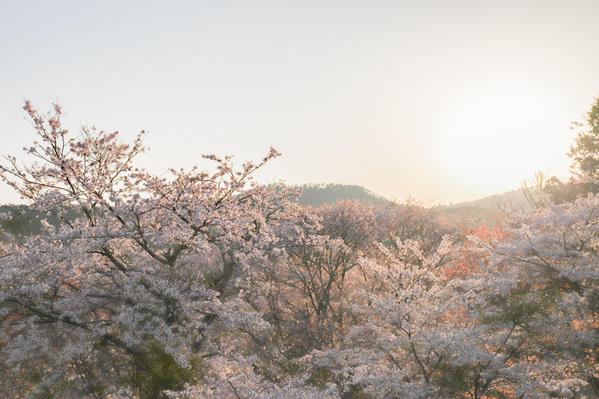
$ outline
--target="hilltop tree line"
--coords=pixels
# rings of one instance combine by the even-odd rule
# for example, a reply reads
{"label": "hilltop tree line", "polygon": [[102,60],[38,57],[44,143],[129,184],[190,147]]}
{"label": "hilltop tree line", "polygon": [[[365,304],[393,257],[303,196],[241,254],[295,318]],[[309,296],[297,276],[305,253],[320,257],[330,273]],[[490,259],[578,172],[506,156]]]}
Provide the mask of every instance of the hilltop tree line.
{"label": "hilltop tree line", "polygon": [[554,203],[570,202],[581,196],[591,193],[596,193],[599,189],[599,98],[594,103],[588,112],[584,123],[574,123],[573,127],[580,130],[568,154],[572,160],[571,169],[573,176],[565,182],[556,177],[551,177],[544,185],[543,189],[550,197]]}
{"label": "hilltop tree line", "polygon": [[[28,202],[31,210],[55,219],[40,221],[40,232],[0,241],[0,393],[7,398],[168,398],[172,399],[377,398],[590,398],[599,396],[599,284],[599,196],[595,195],[599,102],[594,105],[587,132],[579,136],[571,152],[577,175],[559,186],[561,202],[546,199],[543,206],[530,213],[513,215],[503,225],[463,232],[439,222],[431,211],[414,204],[372,203],[344,200],[314,208],[297,203],[298,190],[280,185],[258,185],[251,176],[279,153],[272,148],[263,159],[234,168],[229,157],[205,156],[214,163],[213,171],[172,169],[169,176],[157,176],[136,166],[136,157],[144,151],[142,134],[130,144],[121,143],[117,134],[85,128],[75,135],[64,129],[60,105],[43,115],[27,101],[24,107],[37,135],[23,162],[8,156],[0,176]],[[584,186],[578,195],[568,199],[563,184]]]}

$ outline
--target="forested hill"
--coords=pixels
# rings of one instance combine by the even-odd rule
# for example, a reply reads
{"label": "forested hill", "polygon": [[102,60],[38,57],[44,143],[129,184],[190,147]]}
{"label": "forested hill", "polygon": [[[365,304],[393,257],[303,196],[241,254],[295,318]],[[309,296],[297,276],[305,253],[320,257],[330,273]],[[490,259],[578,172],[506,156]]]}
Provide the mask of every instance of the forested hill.
{"label": "forested hill", "polygon": [[375,205],[386,205],[392,202],[370,191],[363,187],[355,185],[335,184],[306,184],[306,185],[297,186],[303,190],[298,200],[299,203],[304,205],[317,206],[328,203],[333,203],[340,200],[356,200]]}
{"label": "forested hill", "polygon": [[13,236],[25,236],[39,233],[41,228],[41,218],[39,213],[24,205],[4,205],[0,207],[0,231],[6,232]]}
{"label": "forested hill", "polygon": [[[297,187],[303,190],[298,200],[299,204],[314,206],[319,206],[326,203],[333,203],[340,200],[356,200],[375,205],[384,205],[392,203],[384,198],[375,194],[360,186],[354,185],[330,184],[308,184]],[[0,205],[0,232],[4,232],[16,237],[25,237],[32,234],[38,234],[41,229],[41,221],[45,219],[51,224],[56,225],[61,223],[51,215],[43,215],[25,205]]]}
{"label": "forested hill", "polygon": [[2,205],[0,208],[0,239],[2,239],[2,234],[5,233],[17,238],[23,238],[33,234],[40,234],[42,226],[42,220],[46,221],[52,225],[57,226],[62,222],[52,213],[42,213],[26,205]]}

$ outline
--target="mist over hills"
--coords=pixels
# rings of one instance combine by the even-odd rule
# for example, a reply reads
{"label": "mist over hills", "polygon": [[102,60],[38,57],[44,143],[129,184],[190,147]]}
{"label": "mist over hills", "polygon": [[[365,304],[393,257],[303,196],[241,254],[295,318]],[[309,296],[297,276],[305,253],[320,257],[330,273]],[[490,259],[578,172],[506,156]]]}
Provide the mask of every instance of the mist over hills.
{"label": "mist over hills", "polygon": [[[474,227],[482,224],[493,225],[502,221],[510,211],[529,211],[534,207],[530,200],[530,196],[534,196],[534,191],[527,191],[523,189],[517,189],[469,201],[445,205],[435,206],[430,208],[437,216],[441,220],[448,225],[468,227]],[[303,191],[297,202],[311,206],[317,206],[342,200],[356,200],[375,205],[392,205],[394,201],[389,200],[361,186],[340,184],[309,184],[299,186]]]}
{"label": "mist over hills", "polygon": [[[298,202],[305,205],[317,206],[342,200],[358,200],[375,205],[387,205],[394,202],[361,186],[344,184],[304,184],[295,187],[302,189],[302,193],[298,199]],[[454,210],[463,208],[466,209],[473,209],[478,208],[491,211],[510,210],[520,211],[521,210],[529,210],[533,207],[524,189],[517,189],[476,199],[474,200],[437,206],[433,207],[439,209]]]}
{"label": "mist over hills", "polygon": [[472,207],[493,210],[502,210],[525,211],[533,209],[533,205],[530,200],[530,195],[535,196],[535,190],[518,189],[491,195],[478,199],[444,206],[445,208],[452,209],[464,207]]}

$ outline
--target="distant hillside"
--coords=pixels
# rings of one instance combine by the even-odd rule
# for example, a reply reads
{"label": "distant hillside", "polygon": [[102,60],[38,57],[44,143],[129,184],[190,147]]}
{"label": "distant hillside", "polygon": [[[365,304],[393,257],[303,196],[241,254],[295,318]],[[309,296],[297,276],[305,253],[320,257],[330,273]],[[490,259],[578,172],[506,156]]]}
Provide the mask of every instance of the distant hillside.
{"label": "distant hillside", "polygon": [[433,208],[442,220],[451,225],[476,226],[483,224],[492,225],[500,222],[506,218],[509,212],[515,211],[517,212],[534,210],[534,206],[530,200],[530,196],[538,198],[534,190],[525,191],[523,188],[485,197],[476,200],[443,206]]}
{"label": "distant hillside", "polygon": [[0,207],[0,236],[3,232],[15,237],[24,237],[33,234],[38,234],[41,230],[41,221],[44,217],[34,210],[24,205],[4,205]]}
{"label": "distant hillside", "polygon": [[[534,207],[525,196],[524,191],[520,189],[471,201],[443,206],[439,206],[432,209],[440,220],[449,225],[476,226],[483,224],[494,224],[502,220],[506,215],[505,210],[529,210]],[[332,184],[308,184],[295,187],[303,190],[298,200],[301,205],[318,206],[342,200],[356,200],[375,205],[388,205],[392,202],[358,185]],[[41,221],[45,219],[51,224],[58,226],[60,223],[56,216],[49,214],[42,214],[25,205],[2,205],[0,209],[0,241],[4,233],[17,238],[24,238],[33,234],[39,234],[41,230]]]}
{"label": "distant hillside", "polygon": [[[41,212],[27,205],[0,205],[0,241],[5,234],[14,238],[20,239],[24,239],[29,236],[42,233],[42,221],[45,221],[54,226],[60,226],[62,222],[56,214],[52,212]],[[66,218],[71,220],[77,216],[75,210],[67,213]]]}
{"label": "distant hillside", "polygon": [[[304,191],[297,201],[301,204],[315,206],[347,199],[364,201],[364,202],[376,205],[384,205],[391,202],[381,197],[360,186],[354,185],[330,184],[308,184],[308,185],[297,186]],[[0,241],[4,233],[16,238],[24,238],[41,232],[41,221],[46,220],[51,224],[57,226],[61,223],[54,215],[47,214],[43,214],[25,205],[0,205]]]}
{"label": "distant hillside", "polygon": [[303,191],[298,200],[299,203],[304,205],[317,206],[328,203],[332,203],[341,200],[356,200],[363,201],[370,204],[377,205],[383,205],[390,204],[390,201],[360,186],[355,185],[333,184],[308,184],[299,186]]}
{"label": "distant hillside", "polygon": [[[445,208],[452,209],[467,207],[472,207],[485,209],[495,211],[499,210],[518,211],[525,211],[532,210],[534,207],[525,193],[524,189],[518,189],[499,194],[492,195],[475,200],[446,206]],[[530,190],[529,194],[534,196],[534,190]]]}

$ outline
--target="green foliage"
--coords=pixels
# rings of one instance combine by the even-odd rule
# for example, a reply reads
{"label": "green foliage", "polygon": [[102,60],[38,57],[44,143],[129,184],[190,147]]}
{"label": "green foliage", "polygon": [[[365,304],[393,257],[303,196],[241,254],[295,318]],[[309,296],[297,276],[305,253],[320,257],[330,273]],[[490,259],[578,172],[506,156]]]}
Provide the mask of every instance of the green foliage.
{"label": "green foliage", "polygon": [[314,368],[307,382],[323,390],[326,386],[326,384],[330,382],[332,378],[332,373],[326,368]]}
{"label": "green foliage", "polygon": [[563,182],[555,176],[553,176],[546,181],[543,187],[543,191],[548,194],[552,202],[556,204],[560,204],[566,202],[571,202],[581,195],[585,195],[590,192],[596,192],[598,187],[593,183],[589,183],[579,182],[573,179],[566,182]]}
{"label": "green foliage", "polygon": [[435,384],[440,388],[444,395],[448,396],[459,397],[459,395],[468,391],[471,374],[471,368],[464,366],[454,366],[447,363],[434,378]]}
{"label": "green foliage", "polygon": [[373,399],[372,395],[366,394],[368,393],[364,392],[364,388],[360,385],[352,385],[348,391],[342,394],[342,399]]}
{"label": "green foliage", "polygon": [[[41,212],[29,206],[21,205],[4,205],[0,207],[0,215],[4,215],[0,219],[0,232],[8,235],[17,240],[25,240],[27,237],[40,234],[42,231],[42,220],[47,221],[50,225],[59,226],[65,222],[59,219],[56,215],[48,212]],[[76,214],[73,210],[66,213],[68,220],[74,219]]]}
{"label": "green foliage", "polygon": [[572,159],[572,169],[584,182],[597,182],[599,179],[599,98],[597,98],[591,108],[587,115],[586,122],[587,130],[578,134],[575,144],[570,149],[569,155]]}
{"label": "green foliage", "polygon": [[543,190],[551,199],[555,203],[571,202],[580,196],[599,192],[599,98],[597,98],[592,105],[584,123],[577,123],[576,125],[584,129],[577,136],[574,143],[570,148],[568,154],[571,159],[571,169],[575,176],[564,182],[555,176],[548,179],[543,185]]}
{"label": "green foliage", "polygon": [[490,298],[489,303],[494,309],[493,312],[481,318],[481,322],[490,325],[508,323],[526,331],[529,324],[539,317],[547,315],[554,306],[559,293],[554,287],[550,286],[532,288],[528,285],[526,285],[514,290],[507,295]]}
{"label": "green foliage", "polygon": [[194,382],[198,377],[199,362],[194,362],[186,368],[180,366],[171,355],[167,353],[156,343],[152,343],[144,354],[140,357],[134,360],[134,370],[132,374],[130,383],[134,391],[138,393],[140,398],[145,399],[157,399],[162,398],[161,393],[165,390],[182,390],[185,384]]}
{"label": "green foliage", "polygon": [[34,211],[24,206],[2,206],[0,209],[0,213],[7,215],[0,220],[0,229],[13,237],[18,238],[34,234],[39,234],[41,227],[39,215]]}

